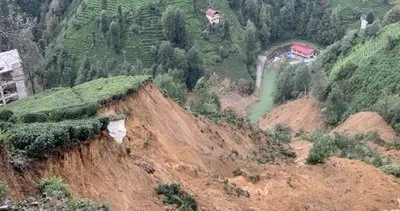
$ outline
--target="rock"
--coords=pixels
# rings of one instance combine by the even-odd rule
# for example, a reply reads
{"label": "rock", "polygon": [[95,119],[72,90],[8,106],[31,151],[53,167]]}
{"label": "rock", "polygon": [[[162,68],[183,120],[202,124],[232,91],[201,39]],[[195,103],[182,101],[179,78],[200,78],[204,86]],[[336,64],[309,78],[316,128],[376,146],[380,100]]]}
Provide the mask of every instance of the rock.
{"label": "rock", "polygon": [[11,206],[7,204],[5,205],[0,205],[0,211],[6,211],[11,210]]}

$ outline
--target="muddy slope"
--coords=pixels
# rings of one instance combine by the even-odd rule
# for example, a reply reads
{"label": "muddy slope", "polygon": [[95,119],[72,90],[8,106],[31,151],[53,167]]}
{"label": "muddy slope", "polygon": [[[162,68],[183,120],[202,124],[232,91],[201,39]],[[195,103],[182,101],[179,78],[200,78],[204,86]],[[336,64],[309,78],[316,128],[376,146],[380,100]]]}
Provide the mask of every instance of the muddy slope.
{"label": "muddy slope", "polygon": [[307,132],[310,132],[323,129],[324,123],[321,112],[320,111],[321,109],[318,102],[315,98],[311,97],[305,97],[291,101],[272,110],[259,124],[260,129],[264,130],[275,127],[275,125],[279,123],[291,128],[294,132],[295,131],[303,130]]}
{"label": "muddy slope", "polygon": [[[148,84],[135,95],[103,107],[101,112],[106,114],[121,113],[126,114],[127,137],[123,144],[118,144],[105,133],[89,143],[73,147],[34,164],[25,174],[12,173],[7,164],[7,158],[3,156],[0,168],[0,174],[13,189],[15,198],[33,193],[35,181],[44,175],[58,175],[66,180],[75,196],[86,197],[108,202],[114,210],[163,210],[162,198],[155,194],[154,188],[160,183],[179,181],[185,190],[195,195],[199,203],[200,210],[377,210],[398,208],[397,198],[400,194],[400,185],[394,177],[388,176],[373,167],[357,161],[333,158],[328,160],[326,164],[313,166],[293,164],[267,165],[259,165],[246,160],[249,150],[253,147],[253,143],[244,132],[224,126],[207,123],[194,117],[166,98],[150,84]],[[223,186],[224,178],[249,192],[250,198],[233,196],[225,193]],[[259,174],[261,179],[255,185],[243,177],[233,177],[232,172],[237,166],[252,174]],[[302,150],[304,146],[300,146],[294,150]]]}

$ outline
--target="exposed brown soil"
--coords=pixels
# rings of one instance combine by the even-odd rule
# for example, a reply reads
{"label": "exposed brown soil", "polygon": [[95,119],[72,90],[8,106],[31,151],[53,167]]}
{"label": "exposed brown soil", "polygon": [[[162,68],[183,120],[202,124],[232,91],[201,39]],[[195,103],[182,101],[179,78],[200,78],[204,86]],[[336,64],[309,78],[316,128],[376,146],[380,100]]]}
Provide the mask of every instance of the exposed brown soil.
{"label": "exposed brown soil", "polygon": [[[296,164],[260,165],[244,159],[253,145],[246,132],[221,125],[211,124],[204,120],[198,119],[165,97],[150,84],[148,84],[135,95],[105,106],[100,111],[105,114],[123,113],[127,115],[126,123],[127,137],[123,144],[118,144],[105,133],[86,144],[82,144],[52,155],[47,159],[35,162],[25,174],[19,174],[9,169],[6,157],[1,156],[0,175],[11,188],[16,198],[34,193],[36,181],[44,175],[58,175],[65,179],[75,196],[92,198],[108,202],[113,210],[163,210],[162,198],[155,193],[154,188],[160,183],[179,181],[185,190],[195,195],[201,210],[377,210],[398,208],[397,198],[400,194],[400,185],[396,179],[381,172],[372,166],[360,162],[346,159],[332,158],[322,165],[313,166]],[[227,195],[223,189],[223,180],[225,179],[250,192],[250,198]],[[261,180],[254,184],[242,177],[234,177],[232,171],[239,167],[252,174],[260,174]],[[301,159],[309,147],[305,142],[293,142],[294,149]]]}
{"label": "exposed brown soil", "polygon": [[247,107],[249,107],[252,103],[256,102],[258,98],[257,97],[253,95],[247,96],[243,96],[238,93],[234,91],[233,91],[220,96],[221,108],[223,110],[228,109],[232,109],[236,113],[243,117],[247,117]]}
{"label": "exposed brown soil", "polygon": [[292,131],[296,131],[303,130],[307,132],[310,132],[323,129],[324,123],[320,110],[319,104],[317,100],[311,97],[306,97],[291,101],[274,109],[268,114],[264,120],[260,121],[259,126],[263,131],[269,128],[273,128],[279,123],[291,128]]}
{"label": "exposed brown soil", "polygon": [[378,114],[374,112],[360,112],[350,116],[347,120],[333,130],[332,132],[344,133],[346,135],[353,136],[359,133],[377,132],[383,140],[388,141],[392,141],[396,138],[396,134],[392,127],[387,124],[382,117]]}

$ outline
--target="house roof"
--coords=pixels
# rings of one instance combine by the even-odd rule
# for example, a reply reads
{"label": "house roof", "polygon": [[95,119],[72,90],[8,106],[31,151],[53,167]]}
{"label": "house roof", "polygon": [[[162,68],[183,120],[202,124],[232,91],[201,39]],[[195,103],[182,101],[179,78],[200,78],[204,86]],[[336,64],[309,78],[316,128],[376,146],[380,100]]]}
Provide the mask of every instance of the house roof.
{"label": "house roof", "polygon": [[215,16],[213,15],[219,14],[219,12],[211,8],[208,8],[206,12],[206,15],[211,16]]}
{"label": "house roof", "polygon": [[22,62],[21,61],[20,57],[17,50],[16,49],[0,53],[0,70],[8,70],[12,69],[12,65],[18,63]]}
{"label": "house roof", "polygon": [[311,47],[307,45],[303,44],[293,44],[291,48],[291,49],[295,50],[299,52],[301,52],[305,54],[310,54],[314,52],[314,49]]}

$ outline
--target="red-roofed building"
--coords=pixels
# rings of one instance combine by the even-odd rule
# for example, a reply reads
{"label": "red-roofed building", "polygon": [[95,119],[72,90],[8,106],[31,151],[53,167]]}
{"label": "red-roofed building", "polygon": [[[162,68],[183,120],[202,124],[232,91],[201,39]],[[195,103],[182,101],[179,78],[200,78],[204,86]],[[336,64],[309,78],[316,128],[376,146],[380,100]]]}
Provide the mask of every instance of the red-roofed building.
{"label": "red-roofed building", "polygon": [[303,44],[296,43],[291,46],[291,52],[292,54],[300,56],[306,58],[310,58],[314,56],[315,50],[311,47],[307,45]]}
{"label": "red-roofed building", "polygon": [[211,24],[218,24],[220,19],[220,13],[217,11],[211,8],[208,8],[206,12],[206,16]]}

